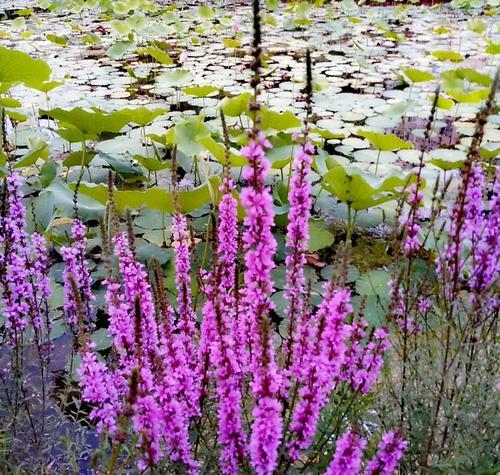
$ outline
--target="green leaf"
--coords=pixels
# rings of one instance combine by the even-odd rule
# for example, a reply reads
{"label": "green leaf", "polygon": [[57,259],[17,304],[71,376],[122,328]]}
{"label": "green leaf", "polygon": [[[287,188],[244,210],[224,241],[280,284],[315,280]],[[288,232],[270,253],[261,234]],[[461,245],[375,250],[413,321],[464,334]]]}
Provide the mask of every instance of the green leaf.
{"label": "green leaf", "polygon": [[189,96],[202,97],[207,97],[214,94],[219,92],[219,88],[218,88],[214,86],[207,85],[203,85],[205,86],[196,86],[184,88],[183,93]]}
{"label": "green leaf", "polygon": [[451,29],[443,26],[441,26],[432,30],[432,32],[439,35],[443,35],[451,33],[452,31]]}
{"label": "green leaf", "polygon": [[261,110],[261,126],[262,130],[266,130],[273,129],[271,130],[282,131],[297,128],[301,126],[301,121],[294,113],[290,111],[286,111],[282,113],[276,112],[271,110],[264,106]]}
{"label": "green leaf", "polygon": [[45,82],[35,85],[32,86],[32,88],[42,92],[47,93],[60,86],[64,84],[63,82],[57,81],[45,81]]}
{"label": "green leaf", "polygon": [[[225,149],[224,145],[215,141],[211,136],[205,136],[198,139],[198,142],[206,148],[221,164],[225,164],[226,157],[225,154]],[[245,157],[236,154],[230,151],[230,160],[231,166],[236,167],[241,167],[247,165],[247,160]]]}
{"label": "green leaf", "polygon": [[486,23],[479,18],[474,18],[467,21],[467,28],[471,31],[479,34],[483,33],[486,29],[487,26]]}
{"label": "green leaf", "polygon": [[463,56],[459,53],[451,50],[436,50],[432,52],[431,51],[432,56],[441,61],[445,61],[448,60],[454,62],[460,62],[464,60]]}
{"label": "green leaf", "polygon": [[16,99],[8,97],[0,97],[0,107],[12,107],[14,108],[21,107],[21,102]]}
{"label": "green leaf", "polygon": [[51,69],[45,61],[33,58],[27,54],[17,50],[0,46],[0,93],[5,92],[13,85],[20,83],[24,83],[28,87],[36,86],[50,79]]}
{"label": "green leaf", "polygon": [[200,5],[198,8],[198,15],[203,19],[209,20],[215,18],[215,12],[213,8],[205,5]]}
{"label": "green leaf", "polygon": [[37,222],[42,226],[43,230],[48,229],[54,217],[55,207],[54,205],[55,201],[54,194],[50,192],[46,193],[42,193],[34,199],[34,215]]}
{"label": "green leaf", "polygon": [[56,162],[52,159],[47,159],[41,168],[40,176],[40,180],[44,188],[48,186],[54,179],[57,175],[57,166]]}
{"label": "green leaf", "polygon": [[469,68],[458,68],[453,70],[444,71],[441,75],[442,78],[450,84],[453,84],[453,81],[457,79],[462,80],[466,80],[473,83],[486,87],[490,86],[492,80],[490,76],[486,74],[481,73],[473,69]]}
{"label": "green leaf", "polygon": [[421,70],[414,68],[404,68],[402,71],[409,80],[414,83],[426,82],[435,79],[434,75],[426,71]]}
{"label": "green leaf", "polygon": [[382,151],[391,151],[405,149],[412,149],[413,147],[412,142],[403,141],[393,134],[384,134],[371,131],[363,130],[358,130],[357,135],[361,136],[367,139],[375,149]]}
{"label": "green leaf", "polygon": [[49,153],[49,149],[47,144],[44,140],[37,138],[29,138],[27,142],[29,150],[22,158],[15,163],[14,168],[17,169],[26,167],[31,166],[36,163],[37,160],[40,159],[47,160]]}
{"label": "green leaf", "polygon": [[[116,205],[118,211],[123,211],[127,209],[140,209],[144,207],[154,210],[171,213],[174,211],[174,204],[173,193],[159,187],[155,187],[144,191],[122,191],[118,190],[114,191],[114,197]],[[211,199],[208,182],[192,190],[178,192],[178,201],[181,212],[188,213],[199,208],[206,204],[211,202]],[[107,185],[99,185],[82,183],[80,189],[81,193],[90,197],[102,204],[106,204],[108,197]],[[213,187],[218,187],[220,184],[220,178],[216,177],[210,177],[209,179]]]}
{"label": "green leaf", "polygon": [[343,139],[346,137],[345,134],[332,132],[328,130],[317,128],[310,128],[310,133],[319,135],[323,138],[328,140],[333,139]]}
{"label": "green leaf", "polygon": [[486,40],[488,45],[486,49],[485,48],[485,53],[495,55],[500,54],[500,42],[496,43],[487,39]]}
{"label": "green leaf", "polygon": [[308,251],[314,252],[332,245],[334,241],[334,235],[329,231],[323,227],[313,224],[311,221],[309,224],[309,232]]}
{"label": "green leaf", "polygon": [[164,162],[153,157],[146,157],[138,155],[134,155],[133,158],[149,171],[156,172],[171,167],[171,162]]}
{"label": "green leaf", "polygon": [[[64,166],[68,167],[77,166],[85,166],[89,165],[95,156],[97,155],[95,151],[87,150],[84,157],[82,151],[80,150],[71,153],[63,162]],[[83,164],[82,162],[83,159]]]}
{"label": "green leaf", "polygon": [[131,47],[132,43],[128,41],[118,41],[112,45],[106,50],[106,54],[112,59],[114,60],[122,58],[128,51]]}
{"label": "green leaf", "polygon": [[110,27],[113,34],[117,37],[124,37],[130,34],[131,32],[131,26],[125,21],[115,20],[111,22],[110,23]]}
{"label": "green leaf", "polygon": [[455,169],[459,169],[463,168],[464,164],[464,160],[458,160],[454,161],[448,160],[441,158],[435,158],[427,161],[427,163],[430,163],[436,166],[441,169],[446,171]]}
{"label": "green leaf", "polygon": [[388,283],[390,279],[390,275],[388,272],[380,270],[373,270],[362,275],[356,283],[356,291],[362,296],[377,296],[383,298],[388,296]]}
{"label": "green leaf", "polygon": [[136,52],[141,55],[150,56],[156,60],[157,62],[165,65],[169,65],[173,63],[172,58],[166,52],[159,48],[155,46],[148,46],[150,47],[138,48]]}
{"label": "green leaf", "polygon": [[107,114],[97,111],[89,112],[78,107],[68,110],[58,108],[47,111],[40,111],[40,115],[46,115],[58,121],[60,126],[68,128],[70,131],[75,129],[81,133],[78,141],[85,139],[94,139],[104,132],[119,133],[124,126],[129,122],[130,116],[119,111],[112,112]]}
{"label": "green leaf", "polygon": [[182,151],[188,155],[197,155],[205,148],[199,144],[199,139],[209,136],[210,132],[204,123],[204,116],[197,116],[196,118],[187,120],[175,125],[174,130],[174,142]]}
{"label": "green leaf", "polygon": [[68,43],[68,38],[64,37],[65,36],[60,36],[53,34],[46,34],[46,38],[53,43],[63,47],[67,47]]}
{"label": "green leaf", "polygon": [[228,48],[234,48],[234,49],[242,47],[241,46],[241,41],[235,39],[229,38],[225,38],[222,40],[225,47]]}
{"label": "green leaf", "polygon": [[181,69],[172,69],[164,72],[158,77],[157,82],[164,83],[174,87],[181,87],[188,84],[192,81],[193,77],[189,71]]}
{"label": "green leaf", "polygon": [[[451,109],[455,104],[456,103],[452,100],[444,97],[445,96],[439,95],[437,102],[437,107],[442,109],[447,110]],[[434,95],[431,95],[430,98],[431,102],[435,101],[434,100]]]}
{"label": "green leaf", "polygon": [[273,168],[277,169],[281,169],[290,163],[292,159],[293,155],[294,145],[283,145],[281,146],[274,146],[266,152],[266,156],[271,163]]}
{"label": "green leaf", "polygon": [[462,103],[478,103],[487,98],[489,94],[490,90],[488,87],[483,89],[478,89],[471,91],[467,92],[457,89],[447,89],[445,92],[457,102]]}
{"label": "green leaf", "polygon": [[364,210],[385,202],[396,199],[399,195],[397,188],[402,188],[406,184],[415,180],[415,176],[411,175],[405,176],[391,175],[387,177],[382,181],[375,175],[369,172],[365,172],[354,166],[349,166],[335,165],[328,172],[324,174],[322,185],[325,189],[334,195],[341,201],[351,205],[354,210]]}
{"label": "green leaf", "polygon": [[93,332],[91,336],[92,341],[95,343],[95,349],[98,351],[106,350],[112,346],[112,340],[108,333],[108,330],[104,327]]}
{"label": "green leaf", "polygon": [[[59,178],[55,178],[49,186],[44,189],[41,194],[52,192],[55,200],[55,207],[61,211],[66,216],[73,216],[73,200],[74,192]],[[82,193],[81,193],[78,198],[77,206],[79,215],[85,220],[98,218],[104,211],[105,207],[97,201]]]}
{"label": "green leaf", "polygon": [[228,98],[223,99],[220,104],[220,107],[226,116],[233,117],[237,117],[241,115],[248,110],[248,105],[250,101],[251,97],[251,92],[244,92],[234,97]]}
{"label": "green leaf", "polygon": [[141,127],[145,126],[152,122],[153,120],[162,115],[167,113],[169,111],[166,109],[151,109],[144,107],[141,107],[133,109],[122,109],[118,111],[119,113],[129,117],[128,118],[130,123],[134,123]]}
{"label": "green leaf", "polygon": [[123,158],[121,159],[100,151],[99,156],[118,174],[122,176],[133,175],[138,176],[143,175],[142,171],[139,167],[135,166],[129,162],[125,161]]}

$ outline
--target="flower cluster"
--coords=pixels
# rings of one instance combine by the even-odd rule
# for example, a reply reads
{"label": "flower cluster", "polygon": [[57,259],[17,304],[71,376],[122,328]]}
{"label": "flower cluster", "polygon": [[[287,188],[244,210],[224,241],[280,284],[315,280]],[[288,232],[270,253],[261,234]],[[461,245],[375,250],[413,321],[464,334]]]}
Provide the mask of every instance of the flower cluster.
{"label": "flower cluster", "polygon": [[362,473],[365,475],[390,475],[396,472],[407,446],[407,442],[403,439],[399,431],[391,431],[384,434],[379,444],[377,453],[372,459],[368,461],[364,471],[362,472],[361,467],[364,449],[366,448],[367,441],[361,437],[355,430],[350,430],[337,440],[335,453],[332,460],[324,475],[359,475]]}
{"label": "flower cluster", "polygon": [[[449,221],[448,240],[436,261],[438,271],[442,276],[445,294],[447,298],[454,298],[462,285],[466,285],[470,289],[472,303],[480,305],[478,294],[488,294],[483,300],[493,313],[498,309],[500,302],[492,286],[498,278],[500,253],[500,238],[497,231],[500,220],[500,213],[499,199],[500,187],[497,175],[492,182],[487,182],[482,167],[478,164],[472,164],[463,175],[458,195],[455,201]],[[488,210],[485,205],[487,191],[491,194]]]}
{"label": "flower cluster", "polygon": [[168,307],[163,309],[165,314],[159,315],[153,301],[152,290],[143,266],[134,258],[133,245],[125,233],[114,237],[115,253],[118,259],[122,284],[110,275],[106,282],[107,288],[106,297],[110,318],[110,334],[113,338],[116,361],[114,365],[109,367],[97,361],[93,344],[87,343],[83,351],[82,363],[79,369],[84,399],[95,407],[90,416],[98,421],[98,428],[105,431],[113,438],[120,441],[128,423],[132,423],[135,431],[139,436],[138,444],[142,455],[138,468],[144,469],[154,465],[168,452],[170,460],[184,462],[191,472],[196,471],[196,464],[192,458],[188,434],[189,415],[188,410],[193,403],[192,373],[187,363],[192,357],[183,353],[185,349],[181,335],[177,335],[177,341],[172,341],[174,334],[167,329],[171,324],[172,313]]}
{"label": "flower cluster", "polygon": [[36,337],[40,342],[42,326],[45,322],[46,337],[51,328],[47,317],[48,311],[47,302],[51,294],[48,276],[49,265],[47,251],[44,238],[39,233],[33,233],[30,238],[26,230],[26,211],[23,203],[22,180],[18,173],[12,173],[6,179],[5,199],[0,217],[0,283],[2,290],[1,302],[5,319],[5,325],[9,338],[9,344],[14,345],[21,343],[24,330],[30,324],[34,327]]}
{"label": "flower cluster", "polygon": [[65,300],[64,310],[68,323],[73,326],[77,325],[80,319],[82,324],[90,322],[93,316],[92,306],[91,303],[95,298],[91,290],[92,281],[86,257],[87,240],[86,235],[86,228],[80,219],[75,219],[72,226],[72,232],[73,246],[61,247],[61,254],[66,265],[64,271],[64,278]]}
{"label": "flower cluster", "polygon": [[[256,474],[272,474],[282,463],[294,463],[313,441],[321,414],[339,381],[349,381],[355,393],[367,394],[379,373],[387,343],[387,333],[382,327],[365,336],[366,322],[361,321],[358,327],[346,321],[351,310],[349,290],[333,282],[325,284],[323,300],[315,312],[309,309],[304,271],[311,201],[309,176],[314,148],[307,142],[299,146],[295,154],[289,193],[291,206],[287,236],[287,282],[285,294],[288,301],[289,335],[279,347],[271,318],[273,283],[271,278],[276,244],[272,231],[274,220],[271,195],[265,182],[270,165],[265,152],[271,145],[261,132],[241,151],[249,163],[242,173],[248,185],[241,191],[241,201],[246,213],[242,237],[244,256],[243,289],[239,288],[237,269],[239,236],[234,185],[229,175],[224,178],[210,271],[202,271],[201,287],[204,297],[201,325],[197,324],[191,287],[190,238],[185,217],[175,212],[172,225],[176,273],[177,305],[175,309],[168,305],[160,275],[152,287],[142,265],[136,259],[130,237],[122,233],[114,238],[115,253],[118,258],[120,278],[110,275],[105,283],[115,364],[108,367],[97,361],[92,345],[86,345],[81,372],[84,398],[94,406],[92,416],[111,437],[120,440],[129,422],[139,436],[138,446],[142,456],[139,464],[142,469],[154,465],[164,456],[185,463],[190,471],[196,470],[188,434],[197,420],[203,420],[209,400],[215,401],[221,473],[232,474],[249,465]],[[251,418],[247,423],[248,405],[252,401]]]}

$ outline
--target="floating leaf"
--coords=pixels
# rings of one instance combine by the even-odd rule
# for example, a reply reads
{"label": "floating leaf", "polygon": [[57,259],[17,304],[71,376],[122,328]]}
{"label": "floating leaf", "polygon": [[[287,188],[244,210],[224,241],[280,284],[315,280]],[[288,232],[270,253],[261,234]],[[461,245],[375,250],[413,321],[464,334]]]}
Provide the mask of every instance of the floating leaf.
{"label": "floating leaf", "polygon": [[165,65],[169,65],[173,63],[172,59],[166,52],[159,48],[155,46],[148,46],[150,47],[139,48],[135,51],[139,54],[142,55],[150,56],[160,63]]}
{"label": "floating leaf", "polygon": [[181,69],[173,69],[163,72],[158,78],[156,82],[165,83],[171,86],[177,87],[181,87],[191,82],[193,78],[192,74],[189,71]]}
{"label": "floating leaf", "polygon": [[334,235],[327,229],[321,226],[313,224],[311,221],[309,224],[309,231],[308,252],[315,252],[321,249],[328,247],[332,245],[334,241]]}
{"label": "floating leaf", "polygon": [[[261,126],[262,130],[266,130],[271,129],[278,131],[282,131],[297,128],[301,126],[301,121],[294,113],[290,111],[286,111],[282,113],[276,112],[271,110],[266,107],[262,107],[260,112],[261,116]],[[252,114],[249,114],[251,118],[252,118]]]}
{"label": "floating leaf", "polygon": [[46,111],[41,110],[39,114],[48,116],[58,121],[60,127],[65,127],[73,133],[65,136],[78,140],[70,140],[71,142],[76,141],[81,141],[89,139],[94,139],[104,132],[118,133],[130,120],[129,116],[119,111],[108,113],[104,113],[97,111],[90,112],[77,107],[69,110],[58,108]]}
{"label": "floating leaf", "polygon": [[382,151],[391,151],[405,149],[409,149],[413,148],[412,142],[402,140],[393,134],[384,134],[371,131],[363,130],[358,130],[357,135],[361,136],[367,139],[375,149]]}
{"label": "floating leaf", "polygon": [[166,162],[159,160],[154,157],[146,157],[138,155],[134,155],[133,158],[148,170],[148,171],[155,172],[171,167],[171,162]]}
{"label": "floating leaf", "polygon": [[203,86],[195,86],[184,88],[183,93],[189,96],[202,97],[207,97],[214,94],[219,92],[219,88],[209,85],[205,85]]}
{"label": "floating leaf", "polygon": [[462,103],[478,103],[487,98],[490,92],[490,88],[485,88],[483,89],[478,89],[467,92],[461,90],[455,89],[447,89],[445,92],[457,102]]}
{"label": "floating leaf", "polygon": [[431,51],[432,56],[441,61],[445,61],[448,60],[454,62],[459,62],[463,61],[463,57],[460,53],[450,50],[436,50],[432,52]]}
{"label": "floating leaf", "polygon": [[241,46],[241,41],[235,39],[229,38],[225,38],[222,40],[225,47],[226,46],[228,48],[240,48]]}
{"label": "floating leaf", "polygon": [[168,109],[151,109],[144,107],[141,107],[133,109],[122,109],[118,111],[121,114],[128,116],[130,123],[134,123],[139,126],[143,127],[150,123],[155,119],[160,116],[168,112]]}
{"label": "floating leaf", "polygon": [[50,79],[51,70],[48,64],[42,60],[33,58],[27,54],[17,50],[6,48],[0,45],[0,93],[5,92],[12,86],[19,83],[22,83],[29,87],[37,86],[42,83]]}
{"label": "floating leaf", "polygon": [[46,34],[46,38],[53,43],[63,47],[67,47],[69,41],[66,37],[53,34]]}
{"label": "floating leaf", "polygon": [[414,83],[426,82],[435,79],[434,75],[426,71],[421,70],[414,68],[404,68],[402,71],[409,80]]}
{"label": "floating leaf", "polygon": [[226,98],[221,101],[220,107],[226,116],[232,117],[236,117],[241,115],[248,110],[248,105],[250,101],[251,97],[251,92],[245,92],[234,97]]}
{"label": "floating leaf", "polygon": [[132,43],[128,41],[118,41],[112,45],[106,50],[106,54],[112,59],[116,60],[121,58],[128,52],[131,47]]}

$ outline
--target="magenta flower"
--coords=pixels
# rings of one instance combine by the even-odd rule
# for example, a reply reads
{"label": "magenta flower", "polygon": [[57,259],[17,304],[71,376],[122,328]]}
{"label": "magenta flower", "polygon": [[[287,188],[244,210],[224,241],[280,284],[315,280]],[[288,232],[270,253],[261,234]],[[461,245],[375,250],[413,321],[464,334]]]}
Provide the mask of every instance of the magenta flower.
{"label": "magenta flower", "polygon": [[238,315],[236,296],[236,265],[238,236],[237,219],[237,200],[232,196],[233,184],[229,178],[225,178],[221,188],[223,195],[219,208],[219,216],[216,253],[216,259],[213,272],[205,277],[204,292],[207,297],[203,310],[202,335],[201,346],[214,370],[218,408],[218,438],[222,447],[221,456],[221,472],[227,474],[237,473],[247,454],[247,437],[242,426],[241,408],[242,404],[241,384],[242,376],[238,355],[239,351],[235,340],[236,322]]}
{"label": "magenta flower", "polygon": [[5,325],[9,338],[9,344],[14,345],[21,342],[24,330],[30,321],[35,331],[35,339],[40,343],[42,322],[45,321],[47,333],[50,329],[50,324],[47,317],[48,313],[47,301],[51,293],[48,277],[48,257],[44,239],[38,233],[34,233],[30,239],[26,230],[26,213],[21,189],[22,183],[21,177],[17,173],[13,173],[6,178],[6,192],[5,215],[0,216],[0,284],[2,288],[2,294],[1,301],[5,318]]}
{"label": "magenta flower", "polygon": [[337,289],[329,282],[325,287],[325,296],[315,316],[315,325],[313,329],[313,344],[309,355],[307,355],[303,364],[307,366],[305,381],[299,390],[300,400],[294,412],[290,428],[295,436],[288,446],[292,460],[296,460],[299,455],[299,451],[307,448],[312,442],[321,411],[328,402],[328,398],[340,373],[346,350],[345,340],[348,332],[348,327],[345,322],[346,317],[352,310],[350,303],[350,292],[346,289]]}
{"label": "magenta flower", "polygon": [[271,271],[275,266],[273,259],[276,248],[276,243],[271,230],[274,223],[274,215],[272,207],[272,197],[264,182],[270,164],[265,155],[265,148],[271,148],[270,142],[261,133],[242,150],[242,155],[248,159],[248,166],[243,170],[243,175],[250,185],[241,191],[241,201],[246,213],[244,222],[245,230],[243,237],[245,253],[245,267],[243,300],[244,310],[244,331],[248,336],[247,341],[250,353],[249,361],[253,377],[251,388],[256,403],[252,413],[254,418],[251,429],[250,452],[251,462],[256,474],[271,474],[276,467],[278,459],[278,450],[282,435],[281,405],[278,398],[281,383],[281,379],[276,362],[274,344],[274,334],[270,326],[269,312],[273,306],[269,296],[273,290],[273,283],[271,279]]}
{"label": "magenta flower", "polygon": [[173,217],[172,228],[173,238],[176,243],[175,252],[176,283],[177,289],[177,300],[178,304],[176,310],[178,319],[176,327],[179,333],[178,337],[186,357],[187,366],[183,369],[185,393],[188,403],[186,409],[191,415],[198,415],[199,407],[201,368],[197,356],[197,350],[196,346],[197,340],[196,316],[192,304],[190,251],[189,247],[190,237],[187,228],[186,217],[176,212]]}
{"label": "magenta flower", "polygon": [[90,418],[98,421],[97,427],[99,431],[105,430],[112,435],[117,432],[117,417],[120,411],[121,406],[120,395],[116,388],[114,375],[110,373],[105,363],[97,361],[95,350],[95,344],[90,341],[87,344],[82,353],[82,360],[80,366],[77,371],[80,378],[79,384],[82,389],[82,399],[94,406],[90,414]]}
{"label": "magenta flower", "polygon": [[324,475],[360,475],[360,468],[364,450],[367,444],[366,440],[360,437],[360,435],[352,430],[347,431],[336,443],[336,450],[333,458]]}
{"label": "magenta flower", "polygon": [[312,202],[310,194],[311,185],[309,177],[314,148],[308,141],[304,145],[300,145],[296,150],[292,167],[292,175],[288,197],[290,205],[290,211],[288,215],[287,238],[286,274],[285,297],[289,303],[285,311],[290,321],[289,336],[284,348],[285,370],[291,369],[291,375],[299,381],[303,376],[303,357],[305,350],[304,346],[309,337],[309,323],[306,319],[308,312],[304,305],[306,303],[305,294],[304,266],[306,262],[306,254],[309,236],[308,230],[310,213]]}
{"label": "magenta flower", "polygon": [[398,430],[388,432],[382,436],[381,442],[379,443],[378,450],[375,456],[369,461],[365,470],[364,475],[393,475],[397,469],[407,447],[408,443],[403,439],[401,434]]}
{"label": "magenta flower", "polygon": [[[74,326],[78,324],[78,316],[81,312],[82,323],[88,324],[91,321],[93,314],[91,302],[95,300],[91,287],[92,282],[86,256],[87,239],[85,235],[86,231],[86,227],[79,219],[75,219],[72,226],[72,236],[74,244],[71,246],[61,248],[61,253],[66,265],[64,271],[64,280],[65,300],[64,309],[69,325]],[[79,293],[75,297],[75,289]]]}

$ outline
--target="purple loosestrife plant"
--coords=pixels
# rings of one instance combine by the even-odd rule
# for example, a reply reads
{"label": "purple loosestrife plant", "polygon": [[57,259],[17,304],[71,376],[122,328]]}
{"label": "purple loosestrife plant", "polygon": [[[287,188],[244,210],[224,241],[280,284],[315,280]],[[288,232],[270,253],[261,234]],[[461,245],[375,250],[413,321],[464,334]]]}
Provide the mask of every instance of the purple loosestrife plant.
{"label": "purple loosestrife plant", "polygon": [[[95,299],[91,287],[92,282],[86,256],[87,239],[85,235],[86,231],[85,225],[78,218],[74,220],[72,227],[72,232],[73,246],[61,247],[61,254],[66,264],[64,271],[64,278],[65,300],[64,310],[69,326],[76,327],[79,323],[88,325],[93,317],[93,311],[91,302]],[[79,316],[83,322],[78,322]]]}
{"label": "purple loosestrife plant", "polygon": [[47,302],[51,294],[48,276],[48,257],[44,238],[36,232],[30,237],[26,230],[26,211],[23,203],[22,178],[16,173],[11,173],[6,179],[6,194],[3,212],[0,216],[0,282],[2,289],[2,304],[5,317],[5,325],[9,338],[9,345],[14,346],[22,344],[24,329],[31,323],[34,329],[37,346],[42,343],[41,336],[42,324],[45,324],[45,333],[47,338],[50,331],[50,323],[48,319],[48,306]]}
{"label": "purple loosestrife plant", "polygon": [[382,436],[376,455],[369,461],[363,475],[390,475],[395,473],[403,456],[408,444],[403,438],[398,430],[388,432]]}
{"label": "purple loosestrife plant", "polygon": [[304,358],[306,367],[305,380],[298,392],[300,400],[295,409],[290,427],[292,434],[292,439],[288,445],[291,459],[296,460],[299,455],[299,451],[307,448],[311,443],[315,434],[321,411],[328,402],[330,394],[341,371],[341,365],[345,355],[346,347],[345,342],[348,328],[345,322],[346,316],[352,309],[349,303],[350,299],[350,292],[346,289],[339,289],[329,282],[325,287],[325,295],[315,316],[315,322],[312,332],[312,341],[310,352]]}
{"label": "purple loosestrife plant", "polygon": [[208,276],[204,291],[207,299],[203,309],[202,338],[206,342],[210,363],[214,369],[216,392],[218,403],[218,439],[222,447],[221,456],[221,472],[227,474],[236,473],[243,464],[247,455],[247,438],[242,423],[242,392],[241,388],[242,374],[235,337],[237,332],[236,319],[238,315],[236,296],[236,265],[238,236],[237,217],[237,203],[232,193],[234,186],[230,177],[226,176],[221,187],[222,197],[219,207],[219,218],[217,235],[216,256],[213,273]]}
{"label": "purple loosestrife plant", "polygon": [[176,244],[175,251],[176,284],[177,288],[177,322],[176,326],[186,359],[187,365],[184,370],[185,392],[187,399],[187,405],[186,410],[192,415],[199,415],[200,381],[202,371],[201,364],[198,360],[197,355],[198,331],[196,327],[196,314],[193,307],[191,288],[190,240],[186,218],[177,212],[173,215],[172,227],[173,239]]}
{"label": "purple loosestrife plant", "polygon": [[[110,316],[110,333],[113,339],[117,360],[115,367],[111,369],[97,361],[92,343],[85,345],[80,370],[83,399],[96,406],[91,415],[98,423],[98,428],[107,432],[117,443],[123,441],[124,425],[128,419],[133,423],[134,430],[139,436],[138,445],[141,455],[138,465],[141,470],[156,465],[165,454],[165,447],[171,460],[185,462],[191,474],[196,471],[196,464],[191,458],[188,434],[187,397],[192,395],[192,389],[182,386],[190,372],[185,364],[186,358],[179,358],[179,348],[184,349],[181,343],[172,341],[174,337],[168,326],[172,321],[164,321],[165,317],[171,318],[171,309],[163,308],[163,319],[158,319],[149,282],[144,268],[136,259],[127,234],[122,233],[114,238],[115,250],[119,263],[122,285],[112,276],[108,276],[106,298]],[[136,371],[136,383],[133,387],[133,397],[131,397],[132,386],[128,383]],[[158,320],[162,321],[163,327],[158,327]]]}
{"label": "purple loosestrife plant", "polygon": [[310,190],[311,186],[309,176],[314,148],[309,141],[296,149],[292,167],[289,195],[290,211],[288,215],[287,238],[287,247],[288,251],[285,262],[287,267],[286,273],[285,296],[289,304],[286,309],[286,314],[290,321],[289,336],[285,349],[285,371],[290,370],[292,377],[299,381],[303,378],[303,356],[307,350],[303,347],[307,341],[310,326],[307,321],[308,311],[303,305],[307,304],[304,271],[309,234],[308,230],[310,213],[312,202]]}
{"label": "purple loosestrife plant", "polygon": [[255,399],[253,413],[254,419],[251,430],[250,455],[253,466],[257,474],[269,474],[276,468],[278,458],[278,450],[282,435],[281,405],[278,398],[281,382],[281,376],[277,365],[269,313],[273,307],[270,297],[273,287],[271,272],[275,265],[273,259],[276,248],[276,242],[271,231],[274,221],[274,214],[272,208],[272,197],[264,182],[270,164],[265,155],[265,149],[271,147],[270,142],[260,133],[242,150],[242,154],[248,161],[248,165],[244,170],[243,175],[250,185],[241,191],[241,202],[247,214],[244,221],[245,229],[243,237],[245,252],[244,294],[243,299],[246,329],[250,338],[248,342],[253,379],[250,386]]}
{"label": "purple loosestrife plant", "polygon": [[349,430],[336,441],[336,449],[332,460],[325,473],[325,475],[359,475],[363,453],[367,443],[358,433],[352,430]]}

